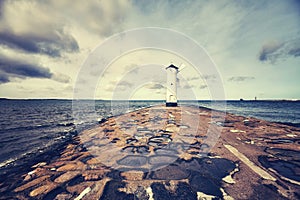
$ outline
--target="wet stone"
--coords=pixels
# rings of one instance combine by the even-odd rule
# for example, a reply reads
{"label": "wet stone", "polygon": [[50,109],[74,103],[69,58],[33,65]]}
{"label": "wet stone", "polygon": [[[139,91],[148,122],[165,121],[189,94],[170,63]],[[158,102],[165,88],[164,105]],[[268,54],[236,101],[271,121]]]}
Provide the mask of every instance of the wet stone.
{"label": "wet stone", "polygon": [[114,132],[114,129],[110,129],[104,128],[106,129],[103,129],[104,134],[105,133]]}
{"label": "wet stone", "polygon": [[178,153],[175,149],[161,148],[157,148],[153,151],[157,154],[162,155],[177,155]]}
{"label": "wet stone", "polygon": [[150,141],[151,142],[148,142],[149,147],[150,146],[157,147],[162,147],[168,145],[166,144],[155,142]]}
{"label": "wet stone", "polygon": [[144,165],[147,163],[147,157],[143,156],[133,155],[129,155],[127,156],[126,156],[120,160],[116,161],[119,163],[117,164],[128,166],[138,166],[136,167]]}
{"label": "wet stone", "polygon": [[117,143],[117,141],[121,140],[119,138],[115,138],[110,142],[113,143]]}
{"label": "wet stone", "polygon": [[149,139],[149,143],[160,143],[167,142],[171,142],[172,139],[169,137],[165,137],[155,136],[157,137],[153,137]]}
{"label": "wet stone", "polygon": [[174,125],[170,126],[169,125],[166,129],[167,132],[172,133],[177,132],[179,128],[178,128]]}
{"label": "wet stone", "polygon": [[105,175],[108,171],[109,170],[87,170],[83,172],[82,173],[83,178],[84,176],[85,181],[89,181],[94,180],[92,181],[98,180],[104,177]]}
{"label": "wet stone", "polygon": [[189,150],[191,146],[189,145],[191,144],[183,143],[179,146],[181,146],[182,150]]}
{"label": "wet stone", "polygon": [[169,155],[157,155],[149,157],[149,163],[152,165],[158,165],[169,164],[175,162],[178,158],[177,156]]}
{"label": "wet stone", "polygon": [[144,174],[144,172],[143,171],[131,170],[129,171],[125,171],[121,173],[121,176],[125,177],[126,180],[130,180],[134,181],[139,180],[143,180]]}
{"label": "wet stone", "polygon": [[300,192],[294,192],[294,196],[298,199],[300,199]]}
{"label": "wet stone", "polygon": [[261,185],[254,187],[254,190],[252,194],[249,198],[250,199],[280,199],[285,200],[288,199],[282,196],[276,191],[274,191],[274,188],[269,186],[270,185],[262,184]]}
{"label": "wet stone", "polygon": [[82,175],[78,175],[80,176],[77,176],[72,179],[68,182],[68,186],[73,186],[77,184],[81,183],[85,181],[83,176]]}
{"label": "wet stone", "polygon": [[268,146],[265,150],[265,152],[269,153],[275,156],[276,157],[281,157],[290,158],[294,160],[300,160],[300,151],[287,149],[277,148],[268,148]]}
{"label": "wet stone", "polygon": [[48,163],[44,162],[39,162],[41,163],[38,163],[35,165],[30,168],[35,168],[44,166]]}
{"label": "wet stone", "polygon": [[122,171],[123,172],[132,171],[136,171],[145,173],[149,172],[149,168],[147,166],[143,167],[121,167],[117,168],[116,172],[118,173],[114,173],[113,177],[112,174],[109,174],[108,176],[113,178],[117,180],[122,179],[123,179],[125,178],[121,176]]}
{"label": "wet stone", "polygon": [[225,127],[234,127],[234,123],[235,123],[239,121],[226,120],[225,121],[221,122],[223,121],[216,122],[217,125]]}
{"label": "wet stone", "polygon": [[229,160],[222,158],[204,158],[202,159],[197,159],[199,164],[200,169],[202,173],[205,174],[210,177],[214,177],[215,180],[222,180],[222,178],[228,175],[229,175],[230,172],[236,168],[236,167],[235,163]]}
{"label": "wet stone", "polygon": [[37,168],[32,171],[28,172],[26,176],[24,177],[24,181],[28,181],[40,175],[40,174],[44,174],[45,169],[39,167]]}
{"label": "wet stone", "polygon": [[189,180],[192,190],[193,188],[193,191],[197,192],[199,191],[204,193],[208,195],[212,195],[220,198],[223,196],[221,191],[220,189],[220,185],[218,184],[208,177],[203,176],[198,174],[194,174],[196,175],[191,176],[190,181]]}
{"label": "wet stone", "polygon": [[193,191],[187,183],[179,183],[175,192],[172,191],[172,192],[167,189],[162,183],[153,183],[151,186],[153,193],[153,198],[156,200],[169,200],[173,199],[184,200],[196,200],[197,198],[197,193]]}
{"label": "wet stone", "polygon": [[140,200],[148,200],[149,198],[149,194],[148,196],[147,192],[144,187],[140,186],[139,185],[137,189],[134,193],[135,197]]}
{"label": "wet stone", "polygon": [[80,159],[79,160],[84,163],[85,163],[89,160],[95,157],[91,155],[88,156],[86,156]]}
{"label": "wet stone", "polygon": [[[203,144],[198,141],[196,141],[190,145],[195,148],[198,147],[199,147]],[[205,144],[205,143],[204,142],[204,144]]]}
{"label": "wet stone", "polygon": [[98,120],[98,123],[101,124],[107,121],[107,119],[103,118],[100,120]]}
{"label": "wet stone", "polygon": [[125,187],[125,183],[117,181],[111,180],[106,184],[104,189],[103,194],[101,197],[101,200],[133,200],[135,199],[133,194],[128,194],[124,192],[120,191],[120,189]]}
{"label": "wet stone", "polygon": [[187,125],[180,125],[179,128],[183,129],[187,129],[191,127]]}
{"label": "wet stone", "polygon": [[100,199],[101,195],[102,196],[104,189],[104,188],[106,184],[109,180],[109,178],[106,178],[102,179],[93,183],[95,184],[93,185],[90,192],[85,195],[83,199],[86,200],[92,200],[96,199],[96,200]]}
{"label": "wet stone", "polygon": [[166,138],[170,138],[171,140],[171,135],[166,133],[161,134],[161,137]]}
{"label": "wet stone", "polygon": [[37,188],[32,191],[31,191],[29,195],[32,197],[34,197],[42,194],[46,194],[48,193],[57,187],[57,184],[56,184],[52,182],[47,182],[49,183],[46,183],[43,185]]}
{"label": "wet stone", "polygon": [[176,124],[176,121],[174,120],[168,120],[167,123],[170,124]]}
{"label": "wet stone", "polygon": [[171,132],[164,130],[162,130],[162,129],[158,131],[158,134],[161,134],[168,133],[166,134],[170,133],[171,133]]}
{"label": "wet stone", "polygon": [[202,151],[196,150],[189,150],[188,153],[192,155],[199,155],[201,152]]}
{"label": "wet stone", "polygon": [[71,194],[75,194],[77,195],[81,193],[85,188],[90,187],[95,183],[92,182],[84,182],[73,186],[69,186],[67,187],[67,191],[71,193]]}
{"label": "wet stone", "polygon": [[246,120],[243,121],[243,122],[245,126],[249,126],[249,127],[253,128],[257,127],[258,123],[254,121]]}
{"label": "wet stone", "polygon": [[126,143],[129,144],[138,142],[138,140],[133,138],[130,138],[126,140]]}
{"label": "wet stone", "polygon": [[135,152],[135,148],[137,147],[134,146],[127,146],[123,148],[122,151],[123,152],[130,153],[128,154],[133,153]]}
{"label": "wet stone", "polygon": [[56,198],[56,196],[62,193],[63,193],[67,192],[64,190],[66,189],[62,187],[58,187],[45,194],[45,196],[43,196],[43,199],[46,200],[51,200]]}
{"label": "wet stone", "polygon": [[151,177],[152,179],[167,180],[179,180],[188,178],[190,174],[189,172],[183,169],[180,169],[178,166],[174,165],[171,165],[164,167],[157,170],[153,172],[152,173]]}
{"label": "wet stone", "polygon": [[178,142],[173,142],[169,143],[168,147],[169,149],[173,149],[176,150],[181,148],[183,144],[184,143]]}
{"label": "wet stone", "polygon": [[287,144],[294,143],[294,141],[290,139],[272,139],[271,141],[267,141],[267,143],[276,144]]}
{"label": "wet stone", "polygon": [[151,186],[153,194],[153,198],[156,200],[163,200],[172,199],[172,196],[170,191],[168,191],[162,183],[153,183]]}
{"label": "wet stone", "polygon": [[292,162],[294,161],[287,161],[271,157],[265,156],[259,156],[258,159],[261,164],[266,168],[271,168],[275,170],[281,175],[288,178],[296,181],[300,181],[300,166],[294,163]]}
{"label": "wet stone", "polygon": [[149,152],[149,148],[150,147],[146,146],[142,145],[144,146],[128,146],[123,148],[122,151],[123,152],[127,152],[129,154],[135,153],[140,154],[148,154]]}
{"label": "wet stone", "polygon": [[[187,162],[180,162],[178,165],[182,168],[186,170],[189,170],[192,174],[189,179],[190,179],[190,183],[194,178],[192,177],[198,177],[194,181],[194,188],[197,188],[198,181],[200,185],[203,184],[210,183],[211,181],[212,187],[211,185],[212,189],[215,185],[221,186],[223,178],[230,174],[230,172],[234,170],[236,167],[235,163],[229,160],[222,158],[193,158],[191,161]],[[204,192],[206,195],[207,193],[203,191],[200,192]],[[201,182],[203,181],[204,183]]]}
{"label": "wet stone", "polygon": [[56,200],[68,200],[72,198],[72,195],[71,194],[61,193],[63,194],[59,194],[53,199]]}
{"label": "wet stone", "polygon": [[88,148],[94,145],[93,141],[88,141],[84,142],[85,147]]}
{"label": "wet stone", "polygon": [[80,172],[78,171],[69,171],[65,173],[60,176],[54,180],[54,182],[59,183],[63,183],[68,181],[72,179],[77,176]]}
{"label": "wet stone", "polygon": [[200,149],[203,150],[208,149],[210,146],[209,145],[204,143],[203,145],[202,143]]}
{"label": "wet stone", "polygon": [[197,199],[197,193],[193,191],[190,185],[184,182],[180,182],[177,186],[177,188],[175,192],[176,193],[172,195],[173,197],[173,199],[180,199],[189,200],[193,200]]}
{"label": "wet stone", "polygon": [[154,134],[152,133],[145,133],[145,137],[149,138],[154,136]]}
{"label": "wet stone", "polygon": [[146,137],[145,136],[144,134],[134,134],[134,137],[137,141],[142,139]]}
{"label": "wet stone", "polygon": [[74,163],[70,163],[65,165],[58,168],[57,171],[63,171],[78,170],[83,169],[84,165],[82,162],[78,162]]}
{"label": "wet stone", "polygon": [[141,154],[145,154],[149,153],[149,147],[147,146],[137,146],[136,148],[136,152]]}
{"label": "wet stone", "polygon": [[60,160],[65,161],[72,161],[76,159],[82,155],[80,154],[74,153],[74,155],[70,155],[65,157],[60,158]]}
{"label": "wet stone", "polygon": [[94,157],[85,162],[90,165],[96,164],[99,164],[100,163],[99,159],[98,159]]}
{"label": "wet stone", "polygon": [[38,184],[46,180],[47,179],[51,178],[50,177],[49,175],[45,175],[45,176],[40,177],[29,182],[19,187],[14,190],[15,192],[19,192],[29,188]]}
{"label": "wet stone", "polygon": [[137,130],[138,132],[146,134],[146,133],[151,134],[152,132],[152,131],[146,128],[138,128]]}
{"label": "wet stone", "polygon": [[193,137],[197,138],[206,139],[208,137],[205,135],[196,135]]}

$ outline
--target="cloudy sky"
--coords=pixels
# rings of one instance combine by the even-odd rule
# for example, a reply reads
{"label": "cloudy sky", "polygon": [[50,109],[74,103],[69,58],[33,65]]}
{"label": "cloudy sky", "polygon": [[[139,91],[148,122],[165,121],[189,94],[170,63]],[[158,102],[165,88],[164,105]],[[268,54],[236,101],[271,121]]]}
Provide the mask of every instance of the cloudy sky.
{"label": "cloudy sky", "polygon": [[[259,99],[300,99],[300,2],[296,0],[239,1],[163,0],[159,1],[137,0],[122,1],[102,0],[92,0],[88,1],[72,0],[0,0],[0,97],[13,98],[72,98],[74,89],[85,62],[91,53],[105,41],[109,40],[112,35],[133,29],[145,27],[157,27],[175,30],[194,40],[202,47],[213,62],[222,80],[225,93],[227,99],[254,99],[255,95]],[[93,93],[95,98],[108,99],[115,98],[117,91],[124,91],[130,87],[130,99],[164,99],[165,91],[164,83],[160,78],[160,71],[171,62],[183,68],[179,75],[179,82],[178,91],[183,98],[211,99],[211,92],[206,82],[216,78],[215,74],[196,73],[193,66],[188,61],[171,52],[149,49],[142,49],[132,52],[126,52],[114,60],[98,78],[96,89]],[[151,82],[137,84],[141,79],[145,80],[151,73],[157,77]],[[154,39],[164,41],[166,34]],[[93,75],[92,71],[84,75],[86,79]],[[100,63],[95,62],[95,67],[103,68]],[[87,88],[83,80],[81,88]]]}

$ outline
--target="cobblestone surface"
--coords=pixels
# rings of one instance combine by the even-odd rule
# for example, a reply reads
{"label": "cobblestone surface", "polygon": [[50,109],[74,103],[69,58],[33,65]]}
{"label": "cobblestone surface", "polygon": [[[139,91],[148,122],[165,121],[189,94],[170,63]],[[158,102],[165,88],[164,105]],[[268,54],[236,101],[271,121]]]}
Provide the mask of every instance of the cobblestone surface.
{"label": "cobblestone surface", "polygon": [[[202,199],[206,197],[221,199],[294,199],[300,198],[300,162],[299,158],[300,146],[300,130],[297,128],[256,119],[226,114],[225,121],[221,120],[224,113],[211,111],[205,108],[185,107],[167,108],[160,106],[142,109],[116,117],[113,117],[93,128],[85,131],[75,138],[77,143],[69,144],[57,159],[34,164],[32,170],[15,180],[5,180],[11,185],[4,187],[6,181],[0,184],[1,192],[6,191],[0,199],[136,199]],[[243,161],[234,155],[225,147],[226,145],[236,149],[242,154],[254,165],[272,176],[275,180],[266,179],[249,167],[249,163]],[[209,134],[221,133],[212,149],[208,152],[211,142],[207,140]]]}

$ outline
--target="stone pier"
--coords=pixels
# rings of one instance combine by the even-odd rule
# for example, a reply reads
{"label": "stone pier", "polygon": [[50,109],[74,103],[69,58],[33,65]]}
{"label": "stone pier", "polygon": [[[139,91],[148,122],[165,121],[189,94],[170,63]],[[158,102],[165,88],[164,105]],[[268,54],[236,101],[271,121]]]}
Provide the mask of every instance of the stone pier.
{"label": "stone pier", "polygon": [[14,180],[1,180],[0,187],[1,199],[84,199],[88,200],[101,199],[151,199],[286,199],[300,199],[300,128],[269,122],[254,118],[238,116],[226,113],[213,111],[209,109],[185,106],[177,107],[156,106],[142,109],[111,118],[92,128],[84,131],[74,138],[75,142],[68,145],[57,159],[37,163],[26,173]]}

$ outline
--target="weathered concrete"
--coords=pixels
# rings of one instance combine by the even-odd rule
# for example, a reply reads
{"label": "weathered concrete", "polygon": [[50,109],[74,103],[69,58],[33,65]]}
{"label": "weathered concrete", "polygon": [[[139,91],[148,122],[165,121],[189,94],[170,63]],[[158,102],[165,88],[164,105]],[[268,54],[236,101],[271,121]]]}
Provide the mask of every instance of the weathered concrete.
{"label": "weathered concrete", "polygon": [[[0,183],[0,191],[4,192],[0,199],[126,199],[200,199],[204,198],[229,199],[299,199],[300,156],[300,129],[294,127],[268,122],[262,120],[226,114],[225,121],[222,120],[223,113],[203,108],[187,107],[156,107],[143,109],[112,118],[89,130],[83,131],[76,139],[78,144],[69,144],[58,159],[35,164],[32,170],[20,177]],[[216,137],[208,137],[212,135]]]}

